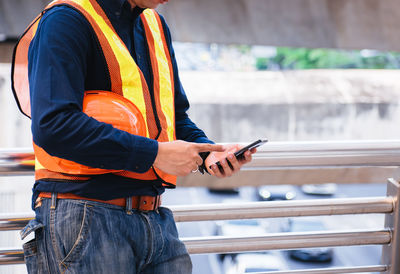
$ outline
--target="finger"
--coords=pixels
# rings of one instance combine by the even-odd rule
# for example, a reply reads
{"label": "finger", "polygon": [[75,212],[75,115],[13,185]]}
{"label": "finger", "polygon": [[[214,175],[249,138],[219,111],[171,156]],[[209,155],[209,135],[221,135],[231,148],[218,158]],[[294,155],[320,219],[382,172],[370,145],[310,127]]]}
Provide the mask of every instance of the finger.
{"label": "finger", "polygon": [[244,154],[244,163],[247,163],[251,161],[252,159],[252,153],[250,151],[246,151]]}
{"label": "finger", "polygon": [[198,171],[198,165],[193,165],[191,169],[191,173],[194,173]]}
{"label": "finger", "polygon": [[220,170],[216,164],[212,164],[210,168],[212,172],[211,171],[211,175],[213,175],[219,178],[223,178],[223,175]]}
{"label": "finger", "polygon": [[249,151],[253,154],[257,152],[257,148],[253,148]]}
{"label": "finger", "polygon": [[196,145],[198,152],[208,152],[212,151],[223,152],[225,150],[223,145],[212,144],[208,144],[202,143],[203,144],[197,143]]}
{"label": "finger", "polygon": [[233,168],[233,172],[240,170],[241,165],[237,158],[232,154],[229,154],[231,155],[227,155],[229,156],[227,157]]}
{"label": "finger", "polygon": [[212,170],[212,165],[211,165],[207,167],[206,165],[207,171],[208,171],[210,175],[215,175],[213,169]]}
{"label": "finger", "polygon": [[201,166],[203,164],[203,160],[200,156],[199,154],[195,159],[195,164],[196,162],[197,166]]}
{"label": "finger", "polygon": [[222,168],[223,166],[223,172],[226,177],[228,177],[232,175],[232,170],[229,165],[227,161],[227,159],[223,159],[220,161]]}

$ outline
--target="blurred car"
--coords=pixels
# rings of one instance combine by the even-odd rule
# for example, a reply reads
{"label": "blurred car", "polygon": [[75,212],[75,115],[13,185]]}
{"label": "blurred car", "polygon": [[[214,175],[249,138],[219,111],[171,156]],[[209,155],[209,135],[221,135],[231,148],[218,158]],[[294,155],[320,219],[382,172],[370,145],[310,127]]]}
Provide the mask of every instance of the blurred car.
{"label": "blurred car", "polygon": [[256,272],[277,271],[283,270],[287,268],[285,263],[281,256],[277,253],[242,253],[230,258],[228,257],[224,260],[223,265],[225,274],[233,274],[252,273]]}
{"label": "blurred car", "polygon": [[[326,247],[319,248],[310,248],[294,250],[289,250],[288,252],[290,257],[297,260],[308,262],[331,262],[333,255],[333,249]],[[301,232],[318,231],[322,231],[326,230],[322,222],[318,219],[312,218],[314,219],[290,219],[289,224],[289,232]]]}
{"label": "blurred car", "polygon": [[[269,231],[270,224],[268,221],[259,219],[238,219],[236,220],[217,221],[216,224],[215,234],[219,236],[237,237],[244,236],[258,236],[267,234]],[[240,199],[225,199],[222,203],[232,203],[239,204],[247,201]],[[223,260],[227,254],[218,254],[219,259]],[[235,256],[235,253],[231,253],[230,256]]]}
{"label": "blurred car", "polygon": [[334,195],[337,189],[337,185],[333,183],[328,183],[324,184],[307,184],[302,186],[301,189],[304,193],[312,195]]}
{"label": "blurred car", "polygon": [[[222,221],[216,222],[216,235],[221,236],[237,237],[244,236],[256,236],[265,235],[268,231],[269,226],[267,221],[261,221],[257,219],[240,219],[234,220]],[[232,253],[226,254],[222,253],[218,255],[218,259],[223,260],[227,255],[232,256],[236,256],[236,253]]]}
{"label": "blurred car", "polygon": [[220,221],[216,222],[216,235],[223,236],[229,236],[233,237],[240,236],[257,236],[266,234],[268,231],[269,223],[265,221],[261,221],[257,219],[239,219],[235,220]]}
{"label": "blurred car", "polygon": [[257,188],[257,196],[259,200],[264,201],[285,200],[291,200],[295,198],[296,197],[296,193],[293,186],[289,185],[267,185]]}
{"label": "blurred car", "polygon": [[209,187],[208,190],[210,193],[221,194],[239,194],[239,188],[219,188]]}

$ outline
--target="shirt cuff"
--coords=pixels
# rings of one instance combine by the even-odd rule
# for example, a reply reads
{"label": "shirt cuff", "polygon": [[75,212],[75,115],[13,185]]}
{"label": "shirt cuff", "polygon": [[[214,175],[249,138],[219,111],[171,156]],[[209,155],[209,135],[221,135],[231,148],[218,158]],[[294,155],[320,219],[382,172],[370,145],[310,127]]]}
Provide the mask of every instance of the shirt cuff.
{"label": "shirt cuff", "polygon": [[158,142],[152,139],[140,136],[135,136],[134,140],[134,144],[133,146],[134,150],[129,160],[129,164],[127,170],[139,173],[143,173],[149,170],[153,164],[157,155],[158,151]]}

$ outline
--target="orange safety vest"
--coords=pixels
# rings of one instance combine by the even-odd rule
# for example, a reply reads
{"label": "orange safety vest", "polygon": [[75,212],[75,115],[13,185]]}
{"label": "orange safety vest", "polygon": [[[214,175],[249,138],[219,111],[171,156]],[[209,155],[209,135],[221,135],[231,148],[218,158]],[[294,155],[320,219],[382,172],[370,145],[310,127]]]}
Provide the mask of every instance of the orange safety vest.
{"label": "orange safety vest", "polygon": [[[37,16],[21,37],[14,50],[12,69],[12,81],[13,91],[19,107],[24,115],[31,117],[28,72],[28,55],[29,45],[34,38],[41,18],[47,10],[57,5],[68,5],[81,13],[90,24],[96,34],[105,58],[110,73],[112,98],[116,100],[128,101],[129,108],[138,110],[138,119],[145,124],[144,129],[130,133],[144,136],[162,142],[176,140],[175,129],[174,85],[173,70],[168,47],[160,18],[157,12],[151,9],[144,10],[140,17],[143,24],[148,46],[153,76],[154,108],[151,99],[148,87],[142,72],[135,62],[125,45],[114,29],[111,23],[102,9],[95,0],[57,0],[50,3],[41,14]],[[89,180],[90,175],[97,174],[113,173],[117,175],[147,181],[162,179],[165,187],[176,187],[176,176],[165,173],[154,166],[145,173],[138,173],[121,170],[120,171],[86,167],[74,162],[49,155],[45,150],[33,143],[35,155],[35,179],[80,180]],[[85,91],[84,107],[87,94],[93,94],[93,92]],[[161,130],[158,129],[156,119],[160,122]],[[104,91],[93,91],[97,93],[104,95]],[[124,129],[110,121],[117,128]],[[107,111],[114,107],[109,104]],[[105,110],[99,108],[98,113]]]}

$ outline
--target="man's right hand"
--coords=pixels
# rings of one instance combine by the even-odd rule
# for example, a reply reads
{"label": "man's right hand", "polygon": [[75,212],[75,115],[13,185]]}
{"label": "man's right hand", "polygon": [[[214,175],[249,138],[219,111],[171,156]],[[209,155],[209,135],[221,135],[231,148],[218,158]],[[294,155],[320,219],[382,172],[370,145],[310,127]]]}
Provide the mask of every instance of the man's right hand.
{"label": "man's right hand", "polygon": [[177,141],[165,142],[159,142],[158,153],[154,162],[154,166],[159,169],[169,174],[179,176],[185,176],[193,171],[198,169],[198,166],[202,165],[203,161],[201,157],[199,156],[199,152],[210,152],[215,151],[220,152],[224,151],[223,145],[210,144],[206,143],[195,143],[178,140]]}

